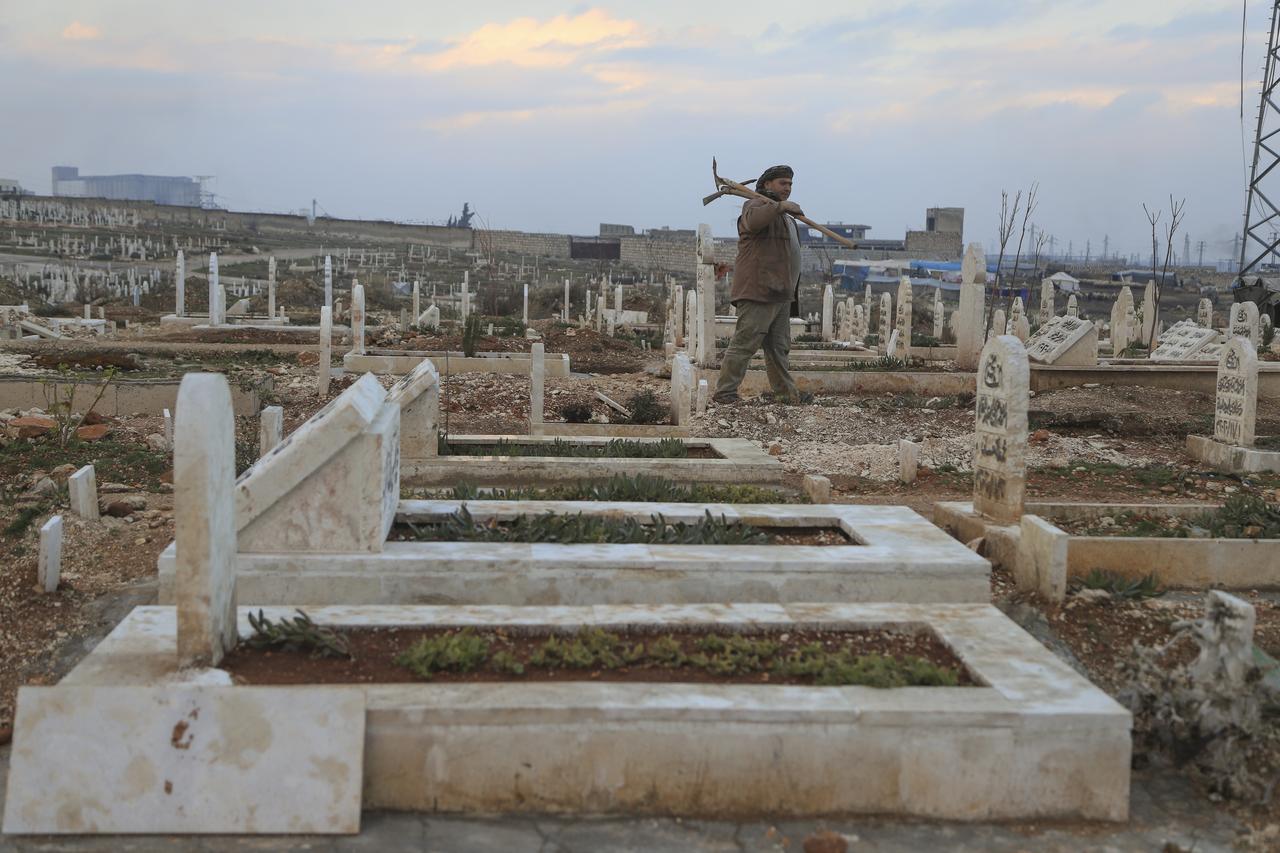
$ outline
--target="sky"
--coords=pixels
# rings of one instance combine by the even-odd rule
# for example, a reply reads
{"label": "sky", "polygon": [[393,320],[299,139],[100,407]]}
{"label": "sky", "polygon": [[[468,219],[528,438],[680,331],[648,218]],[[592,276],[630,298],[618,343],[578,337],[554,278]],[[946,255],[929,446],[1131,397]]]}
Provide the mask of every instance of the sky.
{"label": "sky", "polygon": [[745,0],[655,0],[602,3],[277,0],[0,0],[0,174],[48,194],[51,165],[78,165],[84,174],[212,175],[219,203],[234,210],[295,211],[312,203],[332,216],[442,222],[469,201],[482,227],[594,235],[600,222],[687,229],[707,221],[719,236],[732,236],[739,204],[725,199],[703,208],[713,155],[726,176],[744,180],[779,162],[796,169],[794,198],[812,219],[868,224],[872,238],[901,239],[906,229],[922,229],[928,206],[965,207],[966,240],[995,246],[1001,195],[1039,183],[1039,205],[1031,219],[1065,249],[1099,251],[1105,235],[1120,251],[1150,253],[1150,229],[1141,204],[1168,208],[1170,196],[1186,200],[1185,233],[1206,244],[1205,261],[1230,256],[1232,236],[1239,232],[1270,9],[1258,0],[1247,3],[1244,114],[1241,118],[1241,1],[1237,0],[889,0],[802,4]]}

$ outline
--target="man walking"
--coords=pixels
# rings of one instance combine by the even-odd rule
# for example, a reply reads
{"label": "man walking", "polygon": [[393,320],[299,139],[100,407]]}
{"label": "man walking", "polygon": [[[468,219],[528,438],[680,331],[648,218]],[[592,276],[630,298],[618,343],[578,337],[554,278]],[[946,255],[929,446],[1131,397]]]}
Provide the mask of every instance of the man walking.
{"label": "man walking", "polygon": [[724,357],[713,398],[718,404],[739,402],[738,390],[754,354],[763,347],[766,370],[775,399],[792,404],[811,400],[813,395],[801,395],[789,371],[790,317],[799,315],[798,292],[801,263],[799,232],[793,215],[803,215],[803,211],[788,199],[792,190],[794,172],[789,166],[779,165],[767,169],[756,182],[756,189],[768,199],[747,199],[737,223],[739,241],[730,300],[737,310],[735,331]]}

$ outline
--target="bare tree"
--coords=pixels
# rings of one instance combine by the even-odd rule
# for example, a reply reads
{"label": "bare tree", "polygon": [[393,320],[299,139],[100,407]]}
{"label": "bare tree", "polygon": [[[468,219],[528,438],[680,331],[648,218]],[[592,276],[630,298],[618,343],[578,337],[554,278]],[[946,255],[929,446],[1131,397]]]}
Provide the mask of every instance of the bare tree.
{"label": "bare tree", "polygon": [[[1004,256],[1016,222],[1021,202],[1022,194],[1020,190],[1016,193],[1011,208],[1007,190],[1001,190],[1001,204],[998,237],[1000,248],[993,286],[995,290],[989,294],[986,304],[984,326],[984,330],[989,330],[993,315],[996,296],[999,292]],[[985,268],[982,275],[985,283]]]}
{"label": "bare tree", "polygon": [[[1031,216],[1038,204],[1038,182],[1033,182],[1027,191],[1026,202],[1023,208],[1023,214],[1019,239],[1014,259],[1012,279],[1016,286],[1021,254]],[[1006,310],[1006,316],[1011,316],[1015,290],[1011,289],[1008,298],[1008,306]]]}
{"label": "bare tree", "polygon": [[1162,269],[1158,269],[1160,233],[1158,225],[1163,212],[1151,209],[1144,203],[1143,208],[1151,227],[1152,251],[1152,260],[1153,316],[1150,321],[1150,335],[1146,343],[1149,352],[1154,348],[1159,332],[1160,305],[1164,282],[1173,260],[1173,241],[1184,217],[1185,199],[1176,202],[1170,194],[1170,217],[1163,230],[1165,241],[1165,250]]}
{"label": "bare tree", "polygon": [[1039,276],[1039,264],[1042,253],[1042,249],[1049,239],[1049,235],[1042,230],[1036,234],[1035,239],[1033,265],[1033,275]]}

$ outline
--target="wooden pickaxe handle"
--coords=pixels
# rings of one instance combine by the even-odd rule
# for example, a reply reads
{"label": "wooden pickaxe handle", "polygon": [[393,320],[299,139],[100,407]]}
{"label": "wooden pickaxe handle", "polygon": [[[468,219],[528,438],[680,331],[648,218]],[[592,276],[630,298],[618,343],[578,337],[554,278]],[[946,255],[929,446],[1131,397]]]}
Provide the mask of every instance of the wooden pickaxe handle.
{"label": "wooden pickaxe handle", "polygon": [[[717,189],[717,194],[704,199],[704,204],[721,195],[732,195],[748,199],[759,199],[767,201],[774,201],[741,183],[722,178],[718,175],[716,161],[713,156],[713,176]],[[859,244],[802,215],[792,214],[795,219],[816,230],[849,248],[857,249]]]}

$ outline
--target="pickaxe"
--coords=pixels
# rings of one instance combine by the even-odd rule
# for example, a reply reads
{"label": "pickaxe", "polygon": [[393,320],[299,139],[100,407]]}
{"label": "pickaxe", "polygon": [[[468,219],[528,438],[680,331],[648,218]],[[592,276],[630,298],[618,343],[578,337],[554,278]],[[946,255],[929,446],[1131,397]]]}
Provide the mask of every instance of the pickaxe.
{"label": "pickaxe", "polygon": [[[767,197],[745,185],[753,183],[755,179],[741,183],[726,179],[718,175],[716,160],[713,156],[713,181],[718,191],[702,199],[704,206],[724,195],[731,195],[747,199],[759,199],[770,201]],[[802,215],[793,215],[795,219],[848,247],[854,249],[858,248],[857,243]]]}

